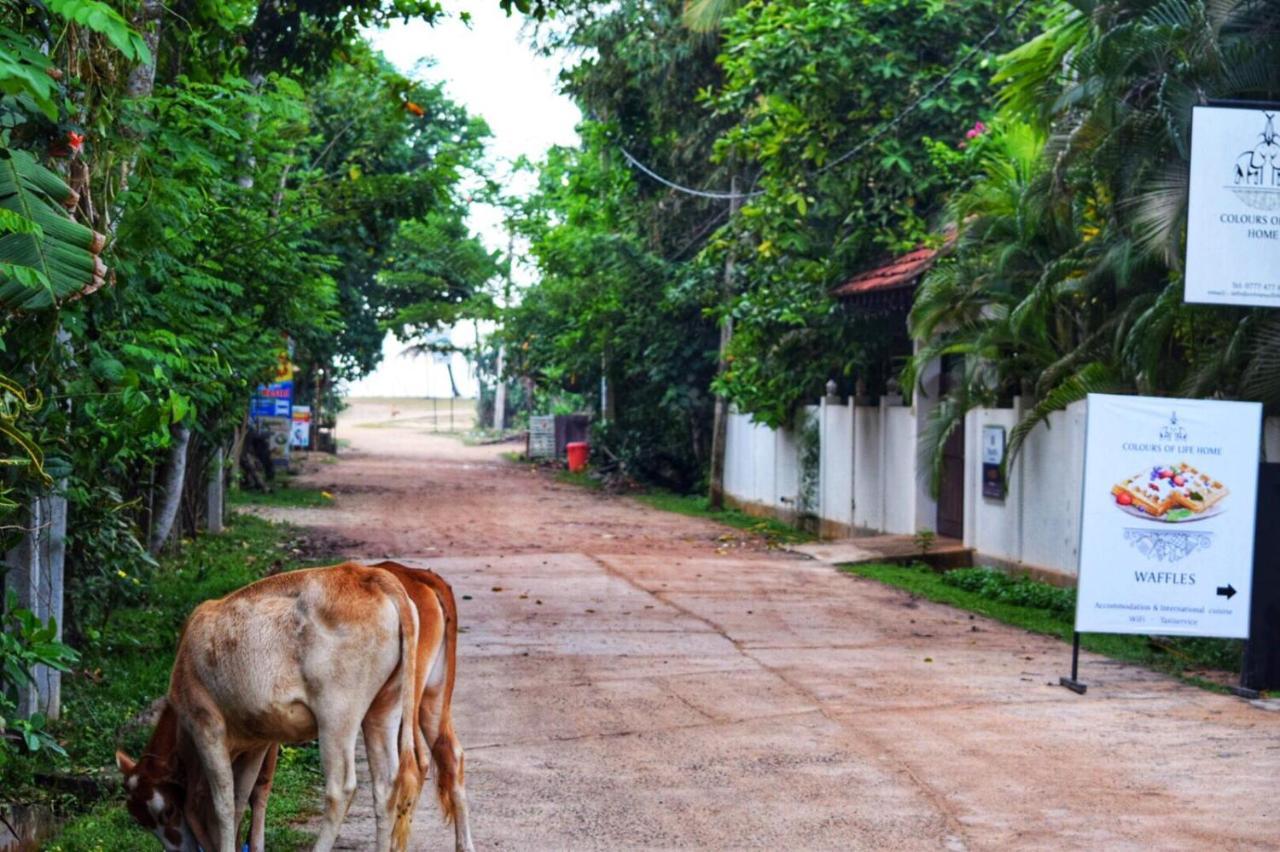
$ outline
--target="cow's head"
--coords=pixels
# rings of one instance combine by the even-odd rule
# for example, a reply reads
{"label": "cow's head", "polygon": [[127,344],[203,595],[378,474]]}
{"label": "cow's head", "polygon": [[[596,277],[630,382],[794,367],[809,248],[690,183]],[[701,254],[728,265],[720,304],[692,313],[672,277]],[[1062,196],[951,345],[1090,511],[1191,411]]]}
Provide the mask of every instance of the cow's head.
{"label": "cow's head", "polygon": [[184,817],[184,788],[170,768],[153,755],[145,754],[141,760],[135,761],[119,750],[116,754],[117,765],[122,774],[126,793],[126,807],[137,823],[158,837],[167,852],[195,852],[199,847]]}

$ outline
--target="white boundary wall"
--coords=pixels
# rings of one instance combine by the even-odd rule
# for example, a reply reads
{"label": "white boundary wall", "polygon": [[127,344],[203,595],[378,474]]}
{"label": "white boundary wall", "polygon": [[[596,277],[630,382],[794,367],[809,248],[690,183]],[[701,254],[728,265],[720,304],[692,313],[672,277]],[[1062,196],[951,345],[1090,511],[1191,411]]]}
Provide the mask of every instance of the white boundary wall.
{"label": "white boundary wall", "polygon": [[[975,409],[966,416],[964,543],[975,550],[978,561],[1072,577],[1076,574],[1081,497],[1079,487],[1083,470],[1085,402],[1077,402],[1033,430],[1008,473],[1007,492],[1003,500],[981,496],[981,439],[983,425],[1000,425],[1009,433],[1023,415],[1019,399],[1012,408]],[[815,508],[824,538],[870,533],[910,534],[936,528],[936,503],[928,494],[926,474],[918,462],[919,437],[928,417],[927,400],[917,393],[918,405],[904,406],[899,397],[884,397],[875,405],[861,405],[831,397],[807,409],[817,416],[821,444],[818,496]],[[796,436],[789,430],[774,430],[751,422],[748,416],[735,413],[730,416],[726,449],[726,492],[732,501],[746,510],[793,520],[801,480]],[[1280,418],[1268,418],[1264,425],[1264,459],[1280,462]]]}
{"label": "white boundary wall", "polygon": [[[916,444],[923,421],[919,408],[902,405],[900,397],[884,397],[877,406],[856,405],[837,398],[825,398],[819,406],[805,407],[817,420],[820,439],[818,488],[814,507],[824,536],[839,537],[858,532],[882,531],[906,534],[933,527],[936,505],[923,482],[918,481]],[[792,429],[775,430],[752,422],[748,416],[732,412],[727,429],[725,491],[734,504],[746,510],[794,520],[801,481],[799,443]]]}
{"label": "white boundary wall", "polygon": [[1080,484],[1083,473],[1085,403],[1081,401],[1049,416],[1047,425],[1038,426],[1028,437],[1018,458],[1008,470],[1007,492],[1003,500],[982,496],[981,438],[984,425],[999,425],[1006,429],[1006,437],[1023,415],[1016,399],[1013,409],[976,409],[966,415],[965,482],[965,544],[975,549],[981,560],[1074,576],[1076,572],[1080,516]]}

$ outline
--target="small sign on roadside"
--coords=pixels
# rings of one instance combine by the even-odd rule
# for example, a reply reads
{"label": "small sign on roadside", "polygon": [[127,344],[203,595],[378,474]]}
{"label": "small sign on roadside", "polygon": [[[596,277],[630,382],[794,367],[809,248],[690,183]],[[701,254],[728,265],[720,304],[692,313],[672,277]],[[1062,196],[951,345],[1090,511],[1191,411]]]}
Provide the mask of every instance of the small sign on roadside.
{"label": "small sign on roadside", "polygon": [[293,405],[292,410],[292,422],[291,445],[296,448],[303,449],[309,448],[311,419],[311,409],[309,405]]}
{"label": "small sign on roadside", "polygon": [[984,425],[982,432],[982,493],[984,497],[994,499],[1004,499],[1006,495],[1005,480],[1000,470],[1005,458],[1005,427],[997,425]]}

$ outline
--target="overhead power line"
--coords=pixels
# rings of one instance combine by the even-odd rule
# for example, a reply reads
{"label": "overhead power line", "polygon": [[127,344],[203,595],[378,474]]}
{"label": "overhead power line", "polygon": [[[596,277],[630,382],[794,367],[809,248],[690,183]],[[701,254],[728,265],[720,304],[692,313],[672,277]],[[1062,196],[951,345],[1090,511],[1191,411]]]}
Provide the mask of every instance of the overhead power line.
{"label": "overhead power line", "polygon": [[[1020,0],[1006,15],[921,95],[859,143],[817,170],[816,174],[823,174],[854,157],[885,136],[951,80],[961,70],[1009,23],[1023,10],[1030,0]],[[618,149],[632,166],[655,181],[674,190],[693,196],[717,200],[739,200],[764,195],[764,190],[755,190],[743,193],[701,190],[685,186],[662,176],[647,166],[619,144]]]}
{"label": "overhead power line", "polygon": [[742,199],[762,195],[763,190],[757,190],[746,193],[738,193],[700,190],[681,185],[662,176],[645,165],[619,144],[619,150],[632,166],[659,183],[686,194],[699,197],[718,200],[727,200]]}

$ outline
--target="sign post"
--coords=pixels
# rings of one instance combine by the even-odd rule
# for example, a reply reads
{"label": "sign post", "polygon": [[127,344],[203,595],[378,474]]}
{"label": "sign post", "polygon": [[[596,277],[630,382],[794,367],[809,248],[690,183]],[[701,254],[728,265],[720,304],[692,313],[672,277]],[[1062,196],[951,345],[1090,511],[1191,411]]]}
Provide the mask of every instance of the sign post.
{"label": "sign post", "polygon": [[1249,633],[1261,420],[1260,403],[1089,394],[1088,400],[1073,674],[1059,682],[1079,693],[1085,690],[1077,677],[1078,633],[1087,632],[1247,638]]}
{"label": "sign post", "polygon": [[1271,307],[1280,307],[1280,121],[1280,104],[1220,103],[1193,107],[1186,253],[1185,298],[1186,302]]}
{"label": "sign post", "polygon": [[269,434],[271,457],[288,465],[293,423],[293,383],[294,371],[287,351],[283,350],[279,354],[273,382],[259,386],[251,400],[250,417],[256,427]]}

